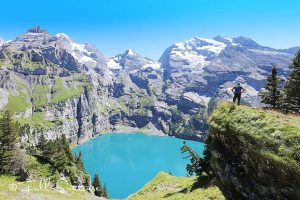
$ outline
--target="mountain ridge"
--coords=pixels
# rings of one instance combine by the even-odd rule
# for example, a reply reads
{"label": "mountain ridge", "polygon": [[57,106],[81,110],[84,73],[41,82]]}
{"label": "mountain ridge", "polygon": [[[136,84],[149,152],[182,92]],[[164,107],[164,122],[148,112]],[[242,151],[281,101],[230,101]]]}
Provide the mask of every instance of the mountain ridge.
{"label": "mountain ridge", "polygon": [[[173,135],[177,137],[198,140],[204,140],[208,131],[207,113],[218,99],[231,98],[230,88],[237,82],[241,82],[247,90],[243,98],[248,103],[254,106],[260,106],[257,94],[264,84],[267,75],[273,63],[278,66],[279,75],[284,78],[291,72],[288,66],[298,47],[282,50],[261,46],[249,38],[243,37],[227,39],[220,36],[210,39],[195,37],[187,41],[176,43],[167,48],[158,61],[144,57],[131,49],[109,58],[96,48],[88,44],[78,44],[70,37],[63,33],[52,35],[40,27],[34,27],[12,41],[6,42],[0,47],[0,91],[1,95],[0,104],[1,109],[7,108],[14,112],[16,118],[25,126],[30,126],[22,138],[30,143],[35,143],[37,137],[42,130],[48,139],[54,138],[61,134],[66,134],[72,142],[81,143],[98,134],[114,131],[121,132],[125,130],[135,132],[142,131],[149,133]],[[34,130],[39,134],[33,135]]]}

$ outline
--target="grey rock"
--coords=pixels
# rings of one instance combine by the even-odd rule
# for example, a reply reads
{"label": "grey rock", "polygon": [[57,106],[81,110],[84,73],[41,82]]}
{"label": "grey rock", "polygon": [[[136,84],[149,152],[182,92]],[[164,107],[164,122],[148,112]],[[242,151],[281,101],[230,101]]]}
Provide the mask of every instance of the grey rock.
{"label": "grey rock", "polygon": [[[81,143],[98,134],[106,132],[128,130],[136,131],[141,130],[151,133],[168,134],[187,139],[204,140],[206,136],[208,127],[206,117],[217,99],[232,99],[230,90],[236,82],[241,82],[248,92],[243,95],[244,100],[251,105],[260,106],[257,94],[264,85],[266,76],[271,68],[271,64],[276,64],[279,68],[279,74],[284,78],[290,73],[288,66],[295,53],[300,48],[296,47],[278,50],[260,45],[248,38],[242,37],[230,39],[219,36],[213,39],[194,38],[184,42],[174,44],[165,50],[158,62],[142,56],[130,49],[109,59],[91,44],[78,44],[67,35],[62,33],[53,36],[40,27],[33,27],[24,34],[19,36],[13,41],[0,45],[0,57],[1,61],[0,76],[1,109],[7,104],[9,95],[20,96],[32,107],[35,103],[35,98],[32,94],[41,86],[48,86],[47,90],[42,94],[45,101],[42,106],[34,107],[15,113],[17,117],[31,117],[38,112],[42,113],[46,121],[50,122],[53,126],[45,128],[44,132],[49,139],[54,138],[65,133],[72,142]],[[69,97],[56,103],[53,99],[57,94],[56,80],[61,80],[59,87],[64,88],[63,93]],[[33,129],[25,132],[23,140],[33,138]],[[203,116],[196,115],[201,111]],[[38,133],[36,137],[33,141],[37,140]]]}

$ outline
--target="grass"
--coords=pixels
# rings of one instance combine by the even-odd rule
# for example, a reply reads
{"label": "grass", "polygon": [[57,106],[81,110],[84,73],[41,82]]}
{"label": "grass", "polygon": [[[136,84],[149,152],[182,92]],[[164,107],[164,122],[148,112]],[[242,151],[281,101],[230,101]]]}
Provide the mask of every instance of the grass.
{"label": "grass", "polygon": [[32,100],[33,106],[38,107],[40,107],[48,103],[47,96],[46,96],[49,91],[49,86],[45,85],[37,85],[34,89],[32,93]]}
{"label": "grass", "polygon": [[28,118],[20,118],[15,120],[17,121],[22,125],[26,124],[32,127],[47,129],[51,128],[54,124],[54,123],[47,120],[46,121],[45,113],[43,112],[33,112],[32,115],[32,117]]}
{"label": "grass", "polygon": [[27,100],[27,98],[25,94],[21,93],[21,95],[9,95],[8,100],[7,108],[9,111],[13,113],[18,112],[27,111],[25,110],[31,107],[31,105]]}
{"label": "grass", "polygon": [[51,122],[46,120],[45,113],[43,112],[33,112],[32,116],[32,120],[37,127],[49,128],[50,127],[53,125]]}
{"label": "grass", "polygon": [[45,187],[40,185],[41,179],[33,180],[29,182],[23,182],[17,181],[18,177],[14,176],[6,175],[0,175],[0,200],[13,200],[18,199],[27,200],[38,199],[53,200],[51,199],[59,200],[72,199],[72,200],[95,199],[100,199],[92,194],[82,190],[78,189],[73,189],[69,182],[61,181],[59,183],[59,188],[51,188],[49,184]]}
{"label": "grass", "polygon": [[[18,181],[19,177],[10,175],[0,175],[0,200],[21,199],[25,200],[38,199],[49,199],[47,200],[55,199],[60,200],[71,199],[75,200],[88,199],[98,199],[97,197],[83,190],[74,190],[69,181],[70,180],[59,181],[60,177],[57,171],[48,163],[36,157],[32,156],[27,156],[28,164],[27,168],[30,175],[30,181],[24,182]],[[41,180],[47,180],[49,178],[48,180],[57,180],[60,188],[52,188],[52,184],[50,182],[40,185]]]}
{"label": "grass", "polygon": [[257,154],[272,160],[275,162],[279,163],[286,167],[298,170],[300,170],[300,117],[285,115],[275,111],[258,109],[242,106],[236,106],[230,103],[223,102],[219,104],[213,113],[210,119],[211,131],[217,130],[216,131],[224,135],[234,134],[238,136],[242,136],[246,139],[247,143],[253,147]]}
{"label": "grass", "polygon": [[[55,80],[55,84],[54,84],[52,89],[54,93],[51,99],[51,103],[58,103],[62,101],[64,101],[72,97],[79,96],[83,93],[84,86],[85,87],[90,88],[89,86],[90,84],[86,82],[79,82],[75,80],[68,84],[68,83],[61,78],[60,77],[56,77]],[[73,86],[68,86],[71,85]]]}
{"label": "grass", "polygon": [[44,64],[41,62],[36,62],[29,61],[25,62],[22,66],[23,68],[36,69],[40,68],[44,68],[46,67],[45,64]]}
{"label": "grass", "polygon": [[225,200],[225,198],[217,187],[212,185],[207,181],[206,177],[203,177],[199,184],[196,183],[197,177],[176,177],[164,172],[160,172],[154,179],[149,182],[140,190],[136,193],[128,197],[128,200],[146,200],[161,199],[178,200],[182,199],[195,200],[205,200],[203,199],[212,200]]}

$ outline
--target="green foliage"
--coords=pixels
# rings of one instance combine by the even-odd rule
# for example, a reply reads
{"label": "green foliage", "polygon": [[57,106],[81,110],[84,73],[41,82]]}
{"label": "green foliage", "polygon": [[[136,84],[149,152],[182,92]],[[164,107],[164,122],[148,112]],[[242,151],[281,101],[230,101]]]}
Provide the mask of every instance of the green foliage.
{"label": "green foliage", "polygon": [[81,155],[73,155],[70,147],[65,135],[59,137],[54,140],[45,141],[45,138],[42,134],[39,138],[39,142],[37,146],[37,149],[39,153],[39,156],[52,165],[57,173],[62,173],[69,177],[72,184],[77,185],[81,183],[79,182],[84,182],[84,186],[89,184],[89,179],[87,174],[84,168],[83,163],[81,159]]}
{"label": "green foliage", "polygon": [[92,185],[94,189],[94,194],[97,196],[102,197],[109,198],[109,197],[106,185],[105,182],[103,186],[101,184],[100,178],[98,174],[95,174],[93,180]]}
{"label": "green foliage", "polygon": [[188,153],[188,156],[185,158],[190,158],[190,163],[186,165],[188,166],[186,168],[190,176],[191,175],[195,174],[198,176],[202,176],[204,172],[205,173],[209,176],[211,177],[212,176],[212,172],[210,168],[210,166],[208,162],[208,159],[204,158],[204,159],[202,158],[194,151],[188,146],[187,146],[184,141],[184,145],[181,148],[182,153]]}
{"label": "green foliage", "polygon": [[43,157],[37,156],[32,156],[28,155],[27,158],[28,162],[26,166],[26,170],[30,179],[38,179],[43,177],[48,178],[49,178],[53,181],[57,181],[60,177],[59,173],[51,163],[47,162]]}
{"label": "green foliage", "polygon": [[37,148],[40,149],[45,149],[47,144],[47,141],[43,133],[41,133],[39,138]]}
{"label": "green foliage", "polygon": [[103,189],[102,188],[103,192],[103,195],[102,196],[106,198],[110,198],[109,197],[106,185],[104,182]]}
{"label": "green foliage", "polygon": [[278,68],[274,65],[273,67],[270,75],[268,75],[267,80],[266,87],[265,85],[264,91],[260,92],[259,95],[262,99],[262,103],[263,103],[268,107],[275,108],[279,108],[280,106],[281,93],[280,88],[280,80],[277,75],[278,74],[277,69]]}
{"label": "green foliage", "polygon": [[149,182],[141,189],[137,192],[127,198],[129,200],[154,200],[158,199],[177,200],[185,199],[190,200],[225,200],[225,198],[220,190],[209,181],[207,177],[202,176],[200,182],[197,177],[176,177],[164,172],[160,172],[156,177]]}
{"label": "green foliage", "polygon": [[300,165],[299,167],[300,160],[298,152],[300,140],[300,118],[282,114],[274,111],[265,111],[260,109],[256,109],[243,106],[237,107],[229,103],[220,103],[215,110],[210,119],[211,132],[217,131],[225,135],[234,135],[238,137],[244,137],[246,140],[248,145],[251,145],[252,149],[257,151],[262,156],[275,155],[269,158],[276,158],[276,162],[282,163],[285,167],[300,170]]}
{"label": "green foliage", "polygon": [[85,171],[84,165],[82,159],[82,155],[81,150],[78,155],[75,155],[75,163],[78,169],[82,171]]}
{"label": "green foliage", "polygon": [[18,129],[17,127],[18,125],[14,122],[13,121],[10,113],[7,109],[2,113],[2,117],[0,120],[0,173],[12,173],[13,170],[15,166],[15,162],[17,155],[17,144],[19,137]]}
{"label": "green foliage", "polygon": [[95,195],[100,197],[103,196],[103,193],[101,184],[100,179],[98,174],[95,174],[93,180],[92,185],[94,189],[94,193]]}
{"label": "green foliage", "polygon": [[299,51],[294,59],[292,65],[289,67],[293,70],[292,71],[288,78],[285,88],[285,110],[295,113],[300,113],[300,67],[300,51]]}

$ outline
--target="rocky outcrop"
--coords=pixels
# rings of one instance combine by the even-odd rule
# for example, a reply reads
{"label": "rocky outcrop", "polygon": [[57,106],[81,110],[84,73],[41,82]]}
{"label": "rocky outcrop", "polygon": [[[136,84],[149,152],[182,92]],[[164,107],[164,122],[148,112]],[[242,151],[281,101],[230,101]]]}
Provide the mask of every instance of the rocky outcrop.
{"label": "rocky outcrop", "polygon": [[300,181],[300,159],[298,153],[298,148],[300,136],[300,132],[299,119],[286,116],[278,113],[252,109],[245,107],[238,107],[228,104],[220,104],[213,114],[210,121],[211,129],[211,136],[209,137],[207,147],[210,153],[209,162],[216,176],[216,183],[227,199],[238,200],[244,199],[251,200],[265,199],[268,200],[295,200],[300,198],[300,189],[299,185]]}
{"label": "rocky outcrop", "polygon": [[265,78],[270,68],[270,63],[278,64],[280,76],[284,77],[289,73],[288,64],[298,48],[279,50],[261,46],[250,39],[242,37],[234,39],[218,37],[212,39],[196,38],[183,42],[174,44],[167,48],[158,62],[142,56],[130,49],[109,59],[93,46],[88,44],[78,44],[67,35],[63,33],[52,35],[40,27],[32,27],[25,34],[18,36],[15,40],[3,43],[0,47],[0,109],[6,107],[10,109],[24,126],[30,125],[34,130],[24,133],[24,140],[35,138],[43,131],[49,139],[65,133],[72,142],[81,143],[95,135],[105,132],[127,130],[148,132],[155,134],[166,134],[187,139],[204,140],[208,131],[207,114],[218,99],[228,99],[232,97],[231,89],[236,82],[241,82],[248,92],[243,95],[243,102],[256,106],[260,106],[257,94],[265,82]]}

